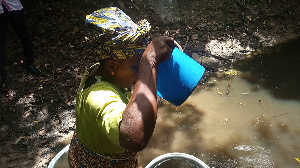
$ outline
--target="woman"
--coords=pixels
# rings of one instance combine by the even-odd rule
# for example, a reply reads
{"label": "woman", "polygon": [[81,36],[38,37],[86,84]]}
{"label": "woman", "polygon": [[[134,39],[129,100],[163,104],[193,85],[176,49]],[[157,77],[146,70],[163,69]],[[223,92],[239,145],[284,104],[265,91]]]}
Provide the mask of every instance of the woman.
{"label": "woman", "polygon": [[[70,167],[130,167],[134,168],[139,167],[137,157],[137,153],[145,148],[149,141],[155,128],[157,108],[156,82],[157,68],[160,63],[169,59],[174,47],[174,39],[167,37],[162,37],[156,38],[148,45],[146,35],[150,29],[150,25],[146,20],[140,21],[137,25],[124,13],[120,9],[112,7],[98,10],[86,17],[88,22],[98,26],[103,33],[92,40],[94,45],[93,50],[100,58],[100,63],[96,64],[89,69],[82,80],[79,93],[76,100],[76,129],[70,145],[69,154],[69,161]],[[133,92],[129,90],[134,85]]]}

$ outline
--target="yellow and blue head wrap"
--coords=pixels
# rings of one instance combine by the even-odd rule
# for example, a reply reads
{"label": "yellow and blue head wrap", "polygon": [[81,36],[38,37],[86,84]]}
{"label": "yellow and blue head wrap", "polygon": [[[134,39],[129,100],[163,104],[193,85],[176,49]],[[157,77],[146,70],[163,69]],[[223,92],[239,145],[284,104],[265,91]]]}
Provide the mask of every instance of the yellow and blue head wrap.
{"label": "yellow and blue head wrap", "polygon": [[110,8],[105,8],[95,11],[91,14],[86,16],[86,22],[97,26],[103,34],[98,35],[92,40],[94,45],[92,53],[94,53],[102,59],[110,58],[119,59],[124,59],[132,57],[139,54],[143,53],[147,45],[148,41],[147,35],[151,28],[149,22],[146,20],[142,20],[135,24],[130,17],[126,15],[123,11],[118,8],[114,7],[108,7]]}

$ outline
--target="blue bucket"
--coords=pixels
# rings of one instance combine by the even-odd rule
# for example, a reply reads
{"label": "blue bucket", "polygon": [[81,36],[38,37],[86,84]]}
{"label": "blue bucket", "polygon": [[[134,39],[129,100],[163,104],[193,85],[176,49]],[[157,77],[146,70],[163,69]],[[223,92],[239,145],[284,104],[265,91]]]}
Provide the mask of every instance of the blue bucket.
{"label": "blue bucket", "polygon": [[163,62],[158,66],[157,83],[157,95],[166,100],[176,106],[179,106],[186,101],[186,100],[191,94],[199,82],[202,77],[205,70],[203,66],[202,66],[187,55],[176,47],[175,47],[172,53],[172,57],[167,61]]}

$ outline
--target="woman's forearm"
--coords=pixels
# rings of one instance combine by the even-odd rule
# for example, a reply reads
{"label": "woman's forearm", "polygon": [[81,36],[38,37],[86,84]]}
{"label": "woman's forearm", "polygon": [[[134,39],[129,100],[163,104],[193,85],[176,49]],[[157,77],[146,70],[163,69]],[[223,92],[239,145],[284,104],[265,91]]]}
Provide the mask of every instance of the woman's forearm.
{"label": "woman's forearm", "polygon": [[172,51],[174,47],[174,39],[169,37],[160,37],[154,39],[147,47],[145,51],[142,56],[139,67],[137,81],[133,93],[132,97],[123,114],[122,120],[120,124],[120,142],[121,146],[129,150],[134,151],[139,151],[145,148],[151,137],[155,127],[156,122],[157,110],[157,99],[156,84],[156,80],[158,65],[162,62],[168,60],[171,56]]}
{"label": "woman's forearm", "polygon": [[156,82],[157,68],[156,61],[152,59],[151,55],[156,53],[145,53],[149,55],[143,55],[140,63],[140,67],[138,73],[137,82],[136,82],[132,97],[127,107],[123,113],[123,117],[122,121],[120,125],[120,142],[121,146],[129,150],[134,151],[140,151],[145,148],[151,137],[155,127],[157,113],[156,90]]}

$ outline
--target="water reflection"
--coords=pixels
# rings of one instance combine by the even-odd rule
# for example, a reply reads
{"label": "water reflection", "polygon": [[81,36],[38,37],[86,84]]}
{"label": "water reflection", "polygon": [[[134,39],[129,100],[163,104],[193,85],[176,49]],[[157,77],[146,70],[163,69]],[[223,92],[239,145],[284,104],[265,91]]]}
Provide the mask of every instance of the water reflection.
{"label": "water reflection", "polygon": [[275,46],[266,53],[254,55],[253,57],[241,61],[227,67],[241,72],[237,75],[224,78],[215,78],[213,84],[209,83],[197,87],[195,91],[189,98],[185,104],[177,108],[167,103],[159,109],[157,124],[155,131],[149,145],[144,151],[139,154],[141,164],[144,166],[157,156],[171,152],[181,152],[191,154],[197,157],[212,167],[262,167],[266,168],[281,167],[300,167],[300,163],[294,158],[300,158],[300,112],[300,82],[299,76],[300,68],[299,64],[300,60],[298,47],[300,43],[299,37],[287,43],[280,44]]}
{"label": "water reflection", "polygon": [[258,84],[263,87],[270,90],[273,95],[278,98],[289,99],[296,99],[300,100],[300,80],[299,76],[300,70],[300,52],[299,48],[300,44],[300,37],[288,41],[284,43],[278,44],[274,46],[266,51],[262,52],[258,52],[249,59],[238,61],[234,66],[235,68],[240,70],[244,72],[243,78],[247,79],[249,81],[254,84]]}

